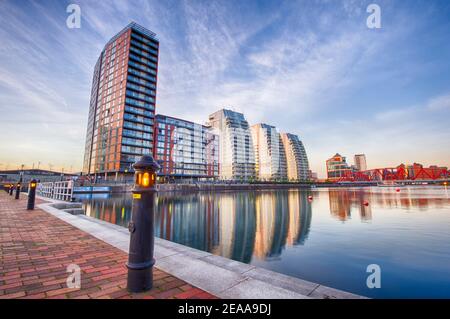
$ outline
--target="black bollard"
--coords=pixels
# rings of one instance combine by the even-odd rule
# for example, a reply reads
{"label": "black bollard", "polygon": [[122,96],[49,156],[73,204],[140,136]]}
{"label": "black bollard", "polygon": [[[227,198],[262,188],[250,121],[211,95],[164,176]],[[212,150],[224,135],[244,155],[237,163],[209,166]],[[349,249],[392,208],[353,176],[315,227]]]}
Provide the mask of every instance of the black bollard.
{"label": "black bollard", "polygon": [[21,184],[19,181],[16,186],[15,199],[19,199],[21,188]]}
{"label": "black bollard", "polygon": [[35,205],[35,200],[37,183],[35,179],[33,179],[29,184],[28,201],[27,206],[27,210],[33,210]]}
{"label": "black bollard", "polygon": [[153,284],[153,266],[155,262],[153,257],[154,249],[154,210],[156,173],[160,168],[159,164],[149,155],[144,155],[132,166],[135,170],[135,182],[133,190],[132,216],[128,228],[130,232],[130,237],[129,256],[127,266],[128,270],[127,287],[128,291],[136,293],[146,291],[151,289]]}

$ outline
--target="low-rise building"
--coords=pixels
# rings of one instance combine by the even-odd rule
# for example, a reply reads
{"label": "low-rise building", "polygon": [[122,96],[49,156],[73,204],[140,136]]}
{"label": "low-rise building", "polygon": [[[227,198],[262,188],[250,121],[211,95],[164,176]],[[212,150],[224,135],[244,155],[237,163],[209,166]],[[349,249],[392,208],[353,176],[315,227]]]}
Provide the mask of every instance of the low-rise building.
{"label": "low-rise building", "polygon": [[206,178],[215,178],[219,177],[219,137],[211,132],[209,127],[188,121],[168,116],[158,114],[156,116],[154,136],[155,136],[155,159],[161,164],[160,176],[164,176],[178,178],[195,178],[199,179]]}
{"label": "low-rise building", "polygon": [[328,179],[331,180],[337,180],[341,178],[345,177],[349,174],[351,174],[352,170],[350,166],[346,163],[346,158],[338,153],[335,154],[335,155],[326,161],[327,175]]}

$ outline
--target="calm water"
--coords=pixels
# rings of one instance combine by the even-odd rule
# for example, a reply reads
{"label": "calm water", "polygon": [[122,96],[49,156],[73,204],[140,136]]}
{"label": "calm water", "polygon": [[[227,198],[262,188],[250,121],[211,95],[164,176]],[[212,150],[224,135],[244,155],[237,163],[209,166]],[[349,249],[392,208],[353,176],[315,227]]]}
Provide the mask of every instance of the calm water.
{"label": "calm water", "polygon": [[[450,191],[444,187],[403,187],[399,193],[394,188],[358,188],[336,189],[257,191],[158,195],[155,219],[156,235],[162,238],[229,258],[325,285],[371,297],[384,298],[450,298]],[[127,226],[131,215],[131,194],[111,197],[100,195],[83,198],[86,214],[118,225]],[[369,289],[366,285],[367,276],[366,269],[369,264],[378,264],[381,268],[381,289]],[[313,195],[313,201],[308,201],[308,195]],[[370,206],[363,205],[366,200]]]}

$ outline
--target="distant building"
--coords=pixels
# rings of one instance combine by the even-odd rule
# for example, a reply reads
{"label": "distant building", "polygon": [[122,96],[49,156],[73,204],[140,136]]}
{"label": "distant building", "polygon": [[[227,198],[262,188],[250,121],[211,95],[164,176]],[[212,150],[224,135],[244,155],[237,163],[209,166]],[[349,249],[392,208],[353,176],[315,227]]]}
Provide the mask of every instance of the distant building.
{"label": "distant building", "polygon": [[219,177],[219,136],[210,132],[208,127],[188,121],[176,118],[157,114],[155,124],[155,158],[161,165],[161,169],[158,175],[181,178],[185,177],[192,178],[215,178]]}
{"label": "distant building", "polygon": [[254,152],[255,152],[255,169],[257,178],[261,180],[283,180],[287,179],[287,167],[285,150],[280,136],[275,127],[265,124],[254,124],[251,128]]}
{"label": "distant building", "polygon": [[[434,165],[430,166],[427,168],[422,165],[418,163],[413,163],[415,164],[406,166],[407,174],[408,179],[421,180],[431,180],[438,179],[444,177],[448,178],[449,174],[447,167],[441,167]],[[403,164],[402,163],[403,167],[405,167]]]}
{"label": "distant building", "polygon": [[120,173],[126,173],[132,170],[132,165],[142,154],[153,154],[153,136],[159,48],[159,42],[154,33],[135,23],[130,23],[106,44],[97,61],[93,76],[83,168],[83,174],[102,174],[106,178],[116,176]]}
{"label": "distant building", "polygon": [[312,172],[310,169],[309,173],[310,179],[313,181],[318,181],[318,174],[316,172]]}
{"label": "distant building", "polygon": [[338,153],[337,152],[334,156],[326,161],[327,173],[327,175],[328,179],[333,180],[337,180],[345,176],[350,173],[351,175],[352,170],[350,166],[346,163],[346,158],[342,156]]}
{"label": "distant building", "polygon": [[219,134],[219,148],[220,176],[222,179],[237,180],[247,180],[255,178],[255,161],[252,137],[248,123],[243,114],[229,110],[223,109],[210,115],[208,124],[215,134]]}
{"label": "distant building", "polygon": [[302,142],[297,135],[292,134],[288,133],[281,133],[281,139],[285,152],[286,156],[287,170],[287,176],[288,180],[303,181],[311,179],[311,174],[309,168],[309,164],[307,155],[304,147]]}
{"label": "distant building", "polygon": [[358,171],[366,171],[367,169],[366,157],[365,154],[358,154],[354,156],[354,162],[356,167]]}
{"label": "distant building", "polygon": [[23,183],[27,183],[33,179],[35,179],[41,182],[52,182],[70,179],[76,178],[78,174],[70,174],[62,172],[58,172],[46,170],[38,169],[26,169],[22,170],[8,170],[0,171],[0,182],[17,182],[22,177]]}

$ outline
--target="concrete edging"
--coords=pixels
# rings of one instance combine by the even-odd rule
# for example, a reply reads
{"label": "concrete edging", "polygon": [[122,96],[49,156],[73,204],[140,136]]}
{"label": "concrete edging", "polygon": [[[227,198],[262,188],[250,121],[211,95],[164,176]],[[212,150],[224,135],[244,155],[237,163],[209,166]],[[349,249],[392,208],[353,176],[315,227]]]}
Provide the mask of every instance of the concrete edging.
{"label": "concrete edging", "polygon": [[[318,299],[367,299],[365,297],[321,285],[229,259],[155,237],[155,251],[156,267],[186,282],[223,299],[307,299],[311,298]],[[51,206],[62,201],[39,197],[49,203],[36,205],[41,209],[83,231],[127,253],[129,248],[129,232],[126,228],[84,215],[73,215]]]}

